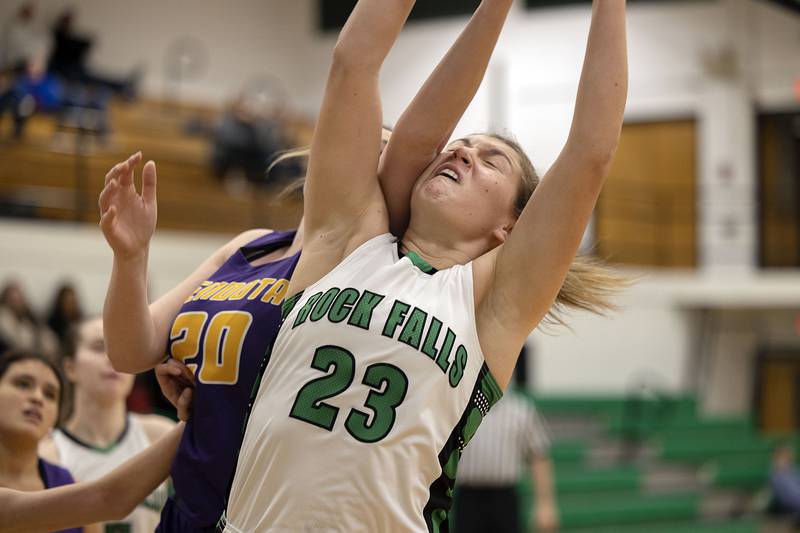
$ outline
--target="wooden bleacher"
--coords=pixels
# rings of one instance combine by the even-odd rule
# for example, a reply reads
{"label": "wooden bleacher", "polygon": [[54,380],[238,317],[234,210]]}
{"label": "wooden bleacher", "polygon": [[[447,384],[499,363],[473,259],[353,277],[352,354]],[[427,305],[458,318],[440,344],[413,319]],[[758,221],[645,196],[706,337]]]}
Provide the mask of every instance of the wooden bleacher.
{"label": "wooden bleacher", "polygon": [[[264,190],[252,187],[246,193],[236,196],[229,194],[223,184],[212,175],[209,163],[210,143],[206,138],[188,136],[182,129],[190,118],[210,120],[220,112],[216,109],[171,105],[147,101],[127,104],[115,104],[110,108],[112,132],[109,142],[104,145],[85,137],[88,155],[77,155],[77,133],[68,131],[57,132],[53,117],[35,116],[29,121],[24,141],[0,141],[0,202],[6,212],[23,216],[96,223],[99,219],[97,200],[106,173],[115,163],[141,149],[145,159],[156,160],[158,171],[158,228],[232,234],[254,227],[287,228],[297,224],[303,204],[298,200],[278,202],[275,197],[280,187]],[[310,136],[310,125],[299,123],[300,137],[306,139]]]}

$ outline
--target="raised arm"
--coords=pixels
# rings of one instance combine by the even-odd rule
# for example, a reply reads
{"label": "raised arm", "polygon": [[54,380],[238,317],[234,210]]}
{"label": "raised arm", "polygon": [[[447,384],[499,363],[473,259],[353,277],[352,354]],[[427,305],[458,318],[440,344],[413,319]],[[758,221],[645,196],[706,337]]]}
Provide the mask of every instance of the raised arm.
{"label": "raised arm", "polygon": [[148,304],[147,279],[149,247],[156,223],[156,166],[152,161],[143,168],[141,193],[137,192],[134,182],[134,170],[141,161],[140,152],[112,168],[106,176],[104,189],[99,198],[101,217],[100,225],[106,239],[114,253],[112,271],[103,311],[104,336],[109,357],[116,370],[131,373],[141,372],[152,368],[164,359],[169,329],[184,300],[240,246],[264,233],[268,230],[252,230],[241,234],[216,251],[182,282],[152,304]]}
{"label": "raised arm", "polygon": [[390,231],[397,236],[403,235],[408,224],[411,190],[416,179],[441,151],[479,88],[513,0],[483,0],[465,28],[435,69],[397,122],[381,159],[379,169],[379,180],[385,195],[390,218]]}
{"label": "raised arm", "polygon": [[498,366],[493,371],[509,376],[515,362],[507,353],[518,353],[520,345],[551,307],[570,267],[603,184],[619,141],[627,93],[627,69],[625,0],[595,0],[588,42],[571,129],[565,147],[528,202],[504,245],[476,260],[476,293],[478,300],[478,322],[481,338],[502,338],[503,342],[485,346]]}
{"label": "raised arm", "polygon": [[4,533],[21,533],[33,531],[53,531],[76,527],[91,523],[118,520],[126,516],[154,490],[167,476],[184,428],[182,422],[154,444],[99,479],[35,492],[24,492],[0,488],[0,530]]}
{"label": "raised arm", "polygon": [[291,293],[325,275],[346,253],[355,240],[355,246],[373,236],[388,230],[388,219],[382,193],[376,179],[381,140],[382,113],[379,92],[379,75],[381,67],[414,4],[414,0],[360,0],[340,33],[334,52],[324,97],[311,145],[304,202],[306,246],[292,281]]}

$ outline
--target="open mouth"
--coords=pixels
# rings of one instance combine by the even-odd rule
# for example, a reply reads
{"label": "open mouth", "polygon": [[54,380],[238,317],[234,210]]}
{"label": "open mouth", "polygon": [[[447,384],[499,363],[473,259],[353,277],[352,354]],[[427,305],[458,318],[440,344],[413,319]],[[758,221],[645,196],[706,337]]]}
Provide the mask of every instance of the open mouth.
{"label": "open mouth", "polygon": [[437,176],[443,176],[457,183],[461,181],[459,176],[454,170],[450,169],[444,169],[435,175]]}
{"label": "open mouth", "polygon": [[33,421],[37,423],[41,423],[43,419],[42,415],[38,410],[34,409],[27,409],[23,411],[24,417],[29,420]]}

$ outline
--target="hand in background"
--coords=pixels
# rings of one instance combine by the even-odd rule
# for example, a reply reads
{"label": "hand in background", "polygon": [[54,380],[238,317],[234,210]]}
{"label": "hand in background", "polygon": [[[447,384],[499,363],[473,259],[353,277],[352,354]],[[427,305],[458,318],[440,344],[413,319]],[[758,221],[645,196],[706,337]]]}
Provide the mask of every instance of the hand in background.
{"label": "hand in background", "polygon": [[184,421],[188,420],[191,409],[193,389],[194,389],[194,376],[190,370],[182,363],[174,359],[170,359],[163,363],[158,365],[155,369],[156,378],[163,394],[168,400],[177,410],[179,420]]}

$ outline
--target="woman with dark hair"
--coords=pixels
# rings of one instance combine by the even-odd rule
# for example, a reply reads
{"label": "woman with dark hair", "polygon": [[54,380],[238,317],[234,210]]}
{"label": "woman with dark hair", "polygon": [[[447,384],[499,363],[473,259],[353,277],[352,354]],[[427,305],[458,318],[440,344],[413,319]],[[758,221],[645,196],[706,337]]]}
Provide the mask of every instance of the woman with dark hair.
{"label": "woman with dark hair", "polygon": [[[60,370],[50,359],[35,352],[18,350],[5,353],[0,359],[0,411],[0,486],[25,491],[47,489],[75,483],[69,471],[42,459],[38,454],[39,443],[54,427],[59,417],[64,393],[64,382]],[[66,531],[82,531],[78,528]]]}
{"label": "woman with dark hair", "polygon": [[58,530],[74,533],[82,531],[99,533],[101,529],[96,522],[120,519],[128,514],[165,479],[182,431],[182,424],[147,449],[96,481],[76,483],[69,471],[41,458],[38,451],[40,442],[53,428],[59,418],[63,397],[63,380],[60,370],[50,359],[35,352],[13,350],[0,355],[0,473],[0,523],[4,532],[52,531]]}
{"label": "woman with dark hair", "polygon": [[51,307],[47,322],[51,330],[58,336],[59,340],[63,346],[66,340],[68,332],[72,326],[80,323],[83,318],[83,314],[76,290],[71,283],[65,282],[60,285],[57,290],[53,301]]}
{"label": "woman with dark hair", "polygon": [[9,281],[0,292],[0,344],[8,348],[20,349],[38,352],[54,357],[58,355],[58,340],[51,330],[40,322],[32,310],[19,283],[15,281]]}

